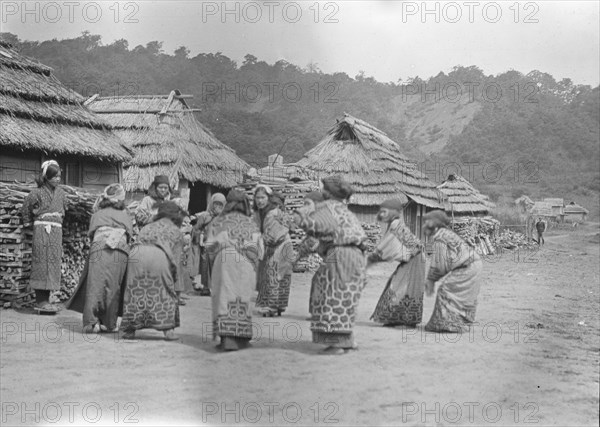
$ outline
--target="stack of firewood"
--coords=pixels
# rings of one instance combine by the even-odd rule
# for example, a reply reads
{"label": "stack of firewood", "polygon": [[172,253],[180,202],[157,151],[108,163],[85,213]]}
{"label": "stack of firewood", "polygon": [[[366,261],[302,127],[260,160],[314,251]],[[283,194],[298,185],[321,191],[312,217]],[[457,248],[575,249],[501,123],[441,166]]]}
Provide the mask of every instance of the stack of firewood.
{"label": "stack of firewood", "polygon": [[13,301],[20,296],[22,301],[29,295],[23,295],[28,287],[31,267],[32,248],[31,248],[32,234],[30,230],[24,230],[20,212],[25,194],[17,189],[4,185],[0,185],[0,287],[2,302]]}
{"label": "stack of firewood", "polygon": [[455,218],[452,223],[452,229],[468,243],[475,248],[478,253],[482,255],[486,255],[495,253],[496,242],[498,237],[500,223],[496,219],[489,217],[484,217],[480,218],[474,217]]}

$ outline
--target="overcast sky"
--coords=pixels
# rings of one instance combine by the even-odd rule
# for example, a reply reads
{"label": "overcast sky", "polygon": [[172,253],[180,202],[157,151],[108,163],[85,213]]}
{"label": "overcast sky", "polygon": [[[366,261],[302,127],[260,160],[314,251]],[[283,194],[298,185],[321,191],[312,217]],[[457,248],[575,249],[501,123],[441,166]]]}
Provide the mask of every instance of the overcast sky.
{"label": "overcast sky", "polygon": [[598,1],[490,2],[486,1],[426,2],[387,1],[283,2],[220,2],[182,1],[90,2],[84,1],[28,2],[25,11],[22,1],[1,1],[1,30],[14,33],[24,40],[62,39],[76,37],[86,30],[101,35],[105,45],[121,38],[128,39],[130,48],[155,40],[162,41],[164,51],[169,54],[182,44],[191,50],[191,55],[220,52],[241,64],[245,54],[250,53],[269,63],[284,59],[302,67],[313,61],[326,73],[342,71],[353,77],[361,70],[383,82],[418,76],[425,79],[441,71],[448,72],[456,65],[477,65],[487,74],[497,74],[512,69],[527,73],[535,69],[549,73],[557,80],[568,77],[578,84],[598,85],[600,77],[600,13]]}

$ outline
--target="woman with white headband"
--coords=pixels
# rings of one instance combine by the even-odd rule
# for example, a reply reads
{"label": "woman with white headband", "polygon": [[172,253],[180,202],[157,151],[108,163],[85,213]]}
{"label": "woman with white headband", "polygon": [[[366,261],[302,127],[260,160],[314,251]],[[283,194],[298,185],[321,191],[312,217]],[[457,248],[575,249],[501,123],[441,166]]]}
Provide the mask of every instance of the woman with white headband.
{"label": "woman with white headband", "polygon": [[36,180],[38,187],[30,192],[25,199],[21,210],[24,227],[33,227],[32,264],[30,278],[30,287],[35,290],[36,298],[36,309],[41,313],[56,313],[59,309],[54,304],[50,304],[50,292],[59,291],[61,282],[62,240],[62,224],[68,204],[66,193],[60,188],[61,176],[61,170],[59,164],[53,160],[43,162],[40,176]]}
{"label": "woman with white headband", "polygon": [[132,220],[125,207],[125,190],[121,184],[116,183],[107,186],[95,204],[96,210],[90,220],[89,235],[92,241],[88,259],[78,287],[72,298],[67,304],[68,308],[83,313],[83,325],[84,331],[91,331],[95,333],[110,331],[117,332],[117,319],[121,302],[121,291],[127,266],[130,249],[129,243],[133,234]]}

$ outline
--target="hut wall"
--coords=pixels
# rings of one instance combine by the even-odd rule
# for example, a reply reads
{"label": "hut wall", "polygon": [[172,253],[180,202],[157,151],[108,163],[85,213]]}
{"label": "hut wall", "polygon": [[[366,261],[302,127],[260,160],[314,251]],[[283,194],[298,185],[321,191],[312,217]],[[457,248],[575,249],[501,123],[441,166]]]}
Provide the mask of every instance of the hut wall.
{"label": "hut wall", "polygon": [[0,153],[0,181],[7,182],[12,182],[16,181],[23,182],[32,182],[39,173],[41,165],[41,156],[37,154],[7,149],[3,147]]}
{"label": "hut wall", "polygon": [[120,182],[120,178],[119,165],[109,163],[99,162],[84,161],[80,163],[81,173],[80,186],[86,189],[101,191],[109,184]]}

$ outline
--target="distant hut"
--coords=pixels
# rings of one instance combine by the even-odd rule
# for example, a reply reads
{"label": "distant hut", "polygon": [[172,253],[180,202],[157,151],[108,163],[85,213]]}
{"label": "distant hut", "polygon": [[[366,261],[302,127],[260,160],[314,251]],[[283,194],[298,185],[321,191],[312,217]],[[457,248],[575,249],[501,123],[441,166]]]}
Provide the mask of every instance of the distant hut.
{"label": "distant hut", "polygon": [[454,174],[450,174],[446,180],[437,187],[447,198],[447,212],[454,216],[487,216],[491,209],[495,207],[495,204],[489,201],[489,197],[480,193],[477,189],[474,188],[470,182],[460,175]]}
{"label": "distant hut", "polygon": [[99,114],[113,126],[116,132],[134,152],[133,160],[125,165],[124,181],[127,191],[139,193],[136,198],[151,185],[155,175],[166,175],[170,177],[172,187],[179,190],[182,197],[189,200],[189,212],[193,213],[206,209],[208,201],[215,190],[221,191],[236,186],[243,178],[243,173],[250,167],[231,148],[222,143],[206,128],[194,118],[193,113],[200,110],[190,108],[186,101],[192,95],[182,95],[179,90],[173,90],[167,95],[147,95],[112,97],[101,97],[94,95],[85,102],[91,110]]}
{"label": "distant hut", "polygon": [[565,220],[572,222],[581,222],[585,221],[589,211],[583,207],[579,205],[574,202],[572,202],[564,208]]}
{"label": "distant hut", "polygon": [[551,206],[552,214],[557,222],[563,222],[565,214],[564,209],[564,199],[560,198],[545,198],[543,201]]}
{"label": "distant hut", "polygon": [[344,175],[353,186],[356,192],[349,201],[349,208],[365,223],[375,222],[379,204],[388,198],[397,197],[410,201],[405,211],[406,222],[417,235],[421,235],[422,225],[422,215],[429,209],[444,209],[443,196],[436,188],[436,184],[430,180],[416,168],[416,164],[402,154],[398,145],[382,131],[361,120],[345,114],[318,145],[306,153],[297,164],[317,173],[320,178],[337,173]]}
{"label": "distant hut", "polygon": [[131,158],[131,154],[105,121],[84,107],[84,98],[60,83],[52,73],[52,69],[20,54],[7,43],[0,41],[0,181],[9,182],[17,181],[22,182],[31,181],[39,173],[42,161],[55,158],[61,166],[63,183],[96,191],[102,189],[108,184],[121,181],[122,173],[121,164]]}

